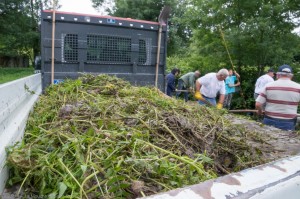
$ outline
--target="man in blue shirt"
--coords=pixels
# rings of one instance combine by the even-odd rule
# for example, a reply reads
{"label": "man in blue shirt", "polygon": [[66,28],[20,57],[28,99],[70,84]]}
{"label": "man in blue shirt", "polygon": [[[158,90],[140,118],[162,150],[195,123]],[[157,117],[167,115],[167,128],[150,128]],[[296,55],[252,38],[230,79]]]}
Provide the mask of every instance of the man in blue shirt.
{"label": "man in blue shirt", "polygon": [[180,70],[178,68],[174,68],[166,77],[166,94],[171,97],[172,97],[172,96],[176,89],[175,83],[176,77],[177,76],[180,74]]}
{"label": "man in blue shirt", "polygon": [[[233,69],[229,69],[228,72],[229,72],[229,76],[225,79],[225,95],[224,104],[224,108],[230,109],[231,102],[233,94],[235,91],[235,87],[240,85],[240,84],[239,80],[240,76],[237,72],[232,70]],[[236,80],[238,80],[237,83],[236,82],[235,84]]]}

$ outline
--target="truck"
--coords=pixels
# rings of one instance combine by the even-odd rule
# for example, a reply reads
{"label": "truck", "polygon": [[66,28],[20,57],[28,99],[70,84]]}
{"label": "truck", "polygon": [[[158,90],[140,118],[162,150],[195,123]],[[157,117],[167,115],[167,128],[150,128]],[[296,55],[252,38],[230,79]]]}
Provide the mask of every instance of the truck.
{"label": "truck", "polygon": [[42,11],[41,18],[41,62],[42,84],[43,89],[52,83],[58,83],[68,78],[73,80],[84,73],[99,74],[110,74],[127,80],[135,85],[156,85],[160,90],[164,90],[165,79],[167,44],[167,19],[170,8],[165,6],[159,17],[159,22],[148,21],[117,17],[82,14],[48,10]]}
{"label": "truck", "polygon": [[[164,87],[164,77],[166,58],[167,26],[160,23],[112,17],[102,17],[91,15],[61,12],[57,12],[55,16],[56,30],[54,44],[52,46],[51,29],[53,22],[53,11],[43,11],[42,15],[41,42],[41,73],[0,85],[0,95],[4,97],[0,102],[0,188],[0,194],[2,194],[8,178],[8,169],[5,165],[6,157],[5,148],[22,140],[28,115],[44,89],[51,84],[78,77],[84,73],[99,74],[103,73],[117,76],[125,79],[136,85],[157,85],[162,91]],[[231,174],[212,180],[148,197],[153,199],[168,198],[193,198],[197,199],[206,198],[281,198],[285,197],[292,198],[299,198],[300,170],[300,157],[298,152],[291,157],[285,158],[277,161]],[[54,56],[51,54],[54,46]],[[54,69],[51,62],[54,61]],[[5,198],[8,195],[1,195]],[[159,41],[161,36],[161,46]]]}

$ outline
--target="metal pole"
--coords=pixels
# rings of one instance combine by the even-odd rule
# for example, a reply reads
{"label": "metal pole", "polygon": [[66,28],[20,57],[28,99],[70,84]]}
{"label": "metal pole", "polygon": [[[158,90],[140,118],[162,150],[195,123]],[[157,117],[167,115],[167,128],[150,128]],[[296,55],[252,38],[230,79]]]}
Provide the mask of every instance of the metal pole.
{"label": "metal pole", "polygon": [[56,0],[53,0],[53,8],[52,23],[52,50],[51,65],[51,84],[55,83],[54,82],[54,57],[55,41],[55,12],[56,4]]}

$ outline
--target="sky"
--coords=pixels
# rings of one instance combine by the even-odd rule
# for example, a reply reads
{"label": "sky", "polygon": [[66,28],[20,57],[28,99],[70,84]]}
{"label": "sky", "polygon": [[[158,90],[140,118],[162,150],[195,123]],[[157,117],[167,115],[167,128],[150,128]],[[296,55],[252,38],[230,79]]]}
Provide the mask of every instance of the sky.
{"label": "sky", "polygon": [[[101,10],[98,12],[94,7],[93,9],[92,4],[90,0],[59,0],[59,4],[61,5],[60,11],[74,12],[79,13],[88,14],[103,15],[107,15],[107,13],[105,11]],[[294,32],[300,35],[300,26],[293,31]]]}
{"label": "sky", "polygon": [[105,15],[107,14],[103,11],[97,12],[97,10],[96,9],[92,7],[92,4],[90,0],[59,0],[59,4],[61,5],[60,11],[74,12],[79,13],[88,14]]}

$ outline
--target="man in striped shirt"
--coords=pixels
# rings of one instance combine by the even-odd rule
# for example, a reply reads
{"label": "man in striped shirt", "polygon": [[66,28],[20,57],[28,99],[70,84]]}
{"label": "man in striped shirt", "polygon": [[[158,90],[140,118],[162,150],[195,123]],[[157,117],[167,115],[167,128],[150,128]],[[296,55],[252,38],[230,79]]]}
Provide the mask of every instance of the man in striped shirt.
{"label": "man in striped shirt", "polygon": [[300,84],[297,83],[291,80],[293,76],[292,72],[292,68],[288,65],[281,65],[276,74],[277,80],[273,82],[267,84],[260,94],[256,100],[256,108],[259,114],[262,114],[263,106],[266,103],[265,111],[265,115],[263,121],[264,124],[271,125],[277,128],[285,130],[295,130],[295,126],[297,117],[297,110],[298,104],[300,100]]}

